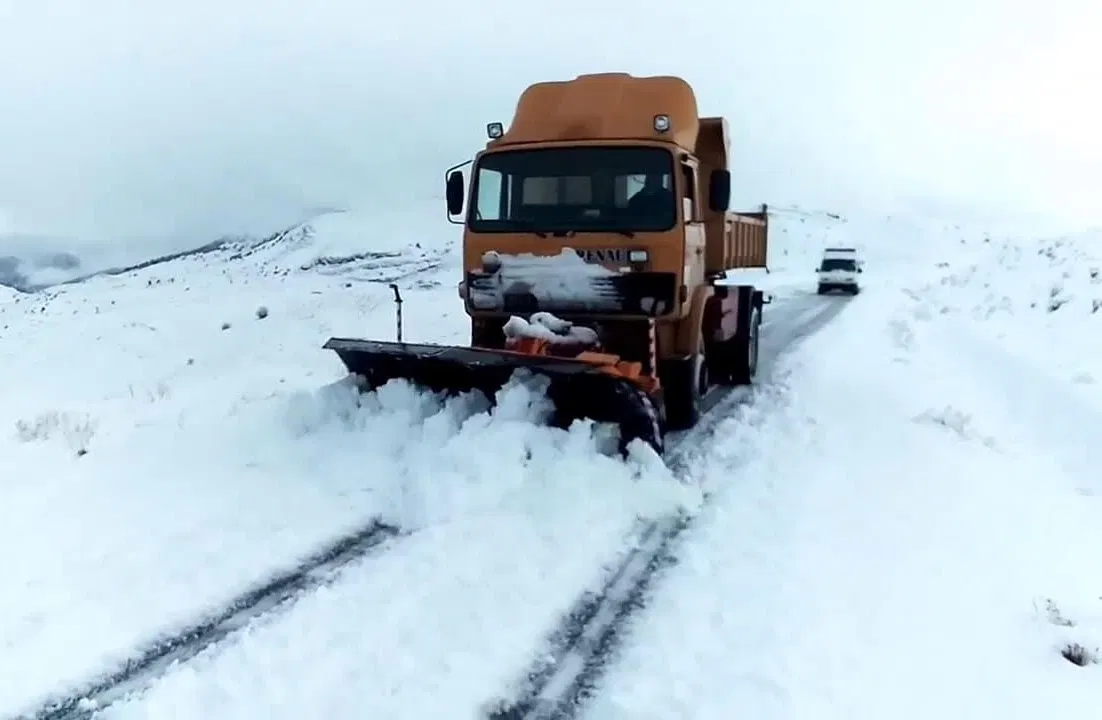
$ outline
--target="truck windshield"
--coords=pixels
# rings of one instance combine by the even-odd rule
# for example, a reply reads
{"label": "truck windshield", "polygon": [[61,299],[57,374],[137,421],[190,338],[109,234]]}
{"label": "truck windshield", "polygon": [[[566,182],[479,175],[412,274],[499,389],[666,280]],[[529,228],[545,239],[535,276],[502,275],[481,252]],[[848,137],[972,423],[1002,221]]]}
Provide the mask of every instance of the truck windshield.
{"label": "truck windshield", "polygon": [[835,271],[856,271],[856,264],[855,260],[847,258],[831,258],[829,259],[824,259],[820,267],[820,272]]}
{"label": "truck windshield", "polygon": [[676,223],[676,190],[673,184],[673,156],[668,150],[652,147],[591,147],[582,147],[503,151],[483,155],[474,172],[474,199],[468,212],[468,227],[475,232],[533,232],[562,233],[576,231],[635,233],[669,231]]}

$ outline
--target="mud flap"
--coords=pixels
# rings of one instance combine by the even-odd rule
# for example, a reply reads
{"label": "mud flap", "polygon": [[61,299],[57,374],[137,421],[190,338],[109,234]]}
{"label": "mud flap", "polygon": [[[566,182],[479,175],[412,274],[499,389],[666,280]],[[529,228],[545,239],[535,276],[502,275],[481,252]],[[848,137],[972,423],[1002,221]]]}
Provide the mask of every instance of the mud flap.
{"label": "mud flap", "polygon": [[403,379],[432,391],[451,395],[480,390],[493,404],[497,392],[509,382],[517,371],[525,370],[548,378],[547,396],[555,408],[552,424],[565,429],[575,420],[587,418],[599,423],[615,423],[620,429],[619,449],[622,453],[633,439],[641,439],[661,454],[664,449],[655,401],[630,379],[607,374],[592,364],[575,359],[532,355],[466,347],[376,341],[344,338],[330,338],[323,347],[336,352],[349,372],[363,378],[369,390],[381,387],[391,380]]}

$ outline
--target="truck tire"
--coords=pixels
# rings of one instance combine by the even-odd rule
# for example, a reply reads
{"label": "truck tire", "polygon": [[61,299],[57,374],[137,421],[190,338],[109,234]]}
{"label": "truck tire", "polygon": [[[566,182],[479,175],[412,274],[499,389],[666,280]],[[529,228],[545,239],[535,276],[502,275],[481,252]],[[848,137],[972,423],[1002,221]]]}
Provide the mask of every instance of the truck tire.
{"label": "truck tire", "polygon": [[702,352],[688,357],[667,360],[662,363],[664,367],[661,376],[664,396],[665,416],[665,428],[672,431],[683,430],[693,427],[699,420],[701,413],[701,402],[710,384],[708,365]]}
{"label": "truck tire", "polygon": [[752,311],[745,333],[740,335],[737,341],[738,350],[732,359],[731,378],[731,384],[738,385],[749,385],[757,372],[760,347],[761,308],[755,307]]}
{"label": "truck tire", "polygon": [[817,290],[817,294],[819,295],[823,295],[827,293],[827,289],[825,285],[821,284],[819,284]]}

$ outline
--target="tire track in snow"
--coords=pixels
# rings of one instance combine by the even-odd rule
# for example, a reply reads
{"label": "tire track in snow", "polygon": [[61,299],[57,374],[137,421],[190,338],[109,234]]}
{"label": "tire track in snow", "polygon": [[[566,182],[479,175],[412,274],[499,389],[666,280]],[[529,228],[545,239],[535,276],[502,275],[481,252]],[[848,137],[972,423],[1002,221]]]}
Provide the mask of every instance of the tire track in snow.
{"label": "tire track in snow", "polygon": [[[627,619],[644,605],[644,599],[661,567],[675,563],[676,544],[695,516],[682,514],[642,523],[624,545],[630,549],[614,568],[598,592],[587,591],[581,595],[548,638],[547,645],[527,668],[520,694],[511,701],[498,700],[487,704],[489,720],[561,720],[574,717],[601,677]],[[705,399],[705,418],[695,427],[674,438],[668,461],[675,473],[683,475],[692,459],[691,451],[711,437],[721,422],[737,407],[752,401],[754,392],[748,388],[728,388],[715,391]],[[787,322],[774,320],[770,323],[783,346],[772,348],[766,383],[770,382],[778,358],[824,327],[846,307],[848,299],[841,302],[816,303],[817,312],[799,313]]]}
{"label": "tire track in snow", "polygon": [[336,579],[341,570],[354,561],[381,550],[387,541],[401,536],[401,531],[393,526],[374,520],[356,532],[340,538],[285,573],[273,576],[262,584],[238,596],[216,614],[160,640],[131,659],[115,671],[101,676],[34,711],[17,716],[21,720],[88,720],[99,710],[129,694],[144,689],[173,664],[187,661],[259,618],[289,605],[302,596]]}

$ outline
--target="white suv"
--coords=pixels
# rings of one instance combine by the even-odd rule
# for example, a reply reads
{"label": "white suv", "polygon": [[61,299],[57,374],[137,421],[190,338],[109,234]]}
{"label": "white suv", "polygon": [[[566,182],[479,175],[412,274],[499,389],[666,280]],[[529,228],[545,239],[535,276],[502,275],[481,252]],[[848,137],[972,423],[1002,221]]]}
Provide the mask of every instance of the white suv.
{"label": "white suv", "polygon": [[821,262],[818,268],[818,294],[822,295],[835,290],[843,291],[856,296],[860,291],[860,285],[858,275],[863,272],[862,263],[857,259],[856,250],[848,248],[830,248],[825,251]]}

